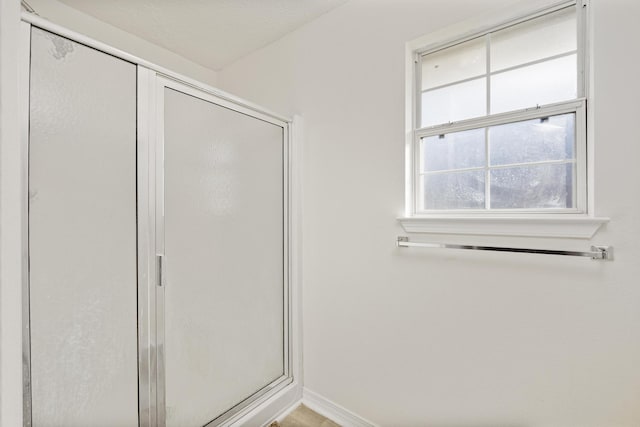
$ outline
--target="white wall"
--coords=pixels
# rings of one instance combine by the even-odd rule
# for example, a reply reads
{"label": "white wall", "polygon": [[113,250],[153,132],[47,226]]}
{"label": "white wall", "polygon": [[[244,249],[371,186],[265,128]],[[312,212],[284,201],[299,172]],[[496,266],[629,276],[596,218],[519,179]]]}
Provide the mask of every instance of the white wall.
{"label": "white wall", "polygon": [[0,427],[9,427],[21,425],[22,417],[22,314],[21,295],[22,291],[21,234],[21,154],[18,99],[18,50],[15,42],[18,38],[20,5],[19,0],[0,0],[0,237],[0,423]]}
{"label": "white wall", "polygon": [[213,70],[209,69],[191,61],[173,52],[145,40],[68,6],[56,0],[28,0],[29,5],[42,17],[54,23],[102,42],[155,64],[197,80],[215,86],[217,82],[217,73]]}
{"label": "white wall", "polygon": [[434,425],[476,426],[500,425],[586,427],[628,427],[640,425],[640,246],[637,239],[640,234],[640,146],[637,125],[640,116],[638,67],[640,63],[640,2],[633,0],[593,0],[593,124],[595,151],[595,214],[612,220],[591,242],[508,238],[437,236],[430,240],[500,245],[584,249],[593,244],[615,245],[616,261],[604,262],[537,255],[394,249],[395,236],[405,234],[396,221],[404,206],[404,48],[407,41],[495,7],[517,2],[506,0],[352,0],[346,4],[218,73],[222,88],[278,111],[305,115],[304,168],[304,386],[381,425],[396,427]]}

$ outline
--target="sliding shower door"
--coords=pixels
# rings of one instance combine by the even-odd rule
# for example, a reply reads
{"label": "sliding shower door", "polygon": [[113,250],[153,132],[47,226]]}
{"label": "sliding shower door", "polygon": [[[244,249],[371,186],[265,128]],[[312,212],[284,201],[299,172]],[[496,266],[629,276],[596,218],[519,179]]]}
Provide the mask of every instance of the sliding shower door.
{"label": "sliding shower door", "polygon": [[166,426],[198,426],[221,423],[287,377],[286,330],[286,196],[286,143],[285,124],[255,116],[181,85],[168,84],[161,89],[160,98],[164,98],[164,193],[164,205],[157,214],[163,230],[164,348]]}
{"label": "sliding shower door", "polygon": [[136,227],[136,66],[130,63],[43,30],[33,28],[31,34],[29,168],[29,254],[30,311],[24,314],[30,322],[31,403],[32,425],[36,427],[136,426],[138,422],[138,402]]}

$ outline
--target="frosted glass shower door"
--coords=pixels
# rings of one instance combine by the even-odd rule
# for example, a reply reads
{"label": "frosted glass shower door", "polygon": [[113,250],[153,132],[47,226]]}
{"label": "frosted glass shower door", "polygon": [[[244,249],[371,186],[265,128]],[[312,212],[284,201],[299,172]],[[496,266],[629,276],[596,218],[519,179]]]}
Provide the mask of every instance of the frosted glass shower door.
{"label": "frosted glass shower door", "polygon": [[208,98],[203,98],[164,87],[164,274],[165,334],[164,355],[166,414],[166,426],[201,426],[212,422],[216,424],[276,381],[286,375],[285,360],[285,211],[285,132],[282,126],[225,107]]}
{"label": "frosted glass shower door", "polygon": [[29,249],[31,400],[33,426],[97,427],[129,427],[138,425],[137,293],[136,247],[136,65],[34,27],[31,34],[30,124],[29,147]]}

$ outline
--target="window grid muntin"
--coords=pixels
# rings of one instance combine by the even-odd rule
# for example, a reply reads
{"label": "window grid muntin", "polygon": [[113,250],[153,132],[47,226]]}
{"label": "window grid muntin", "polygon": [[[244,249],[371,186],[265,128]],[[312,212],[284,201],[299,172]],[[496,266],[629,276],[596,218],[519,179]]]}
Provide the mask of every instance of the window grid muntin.
{"label": "window grid muntin", "polygon": [[[491,69],[491,33],[487,33],[485,36],[486,64],[486,93],[485,98],[486,106],[486,116],[491,115],[491,92],[492,88]],[[485,187],[484,189],[485,193],[484,198],[485,204],[484,209],[489,211],[491,204],[491,190],[490,171],[488,168],[490,156],[489,135],[489,126],[485,126],[484,131],[485,157]]]}
{"label": "window grid muntin", "polygon": [[570,159],[537,161],[533,162],[526,162],[514,163],[492,166],[486,164],[482,166],[466,168],[446,169],[420,172],[419,176],[435,175],[448,173],[473,171],[506,169],[518,167],[561,164],[575,163],[576,161],[575,157]]}

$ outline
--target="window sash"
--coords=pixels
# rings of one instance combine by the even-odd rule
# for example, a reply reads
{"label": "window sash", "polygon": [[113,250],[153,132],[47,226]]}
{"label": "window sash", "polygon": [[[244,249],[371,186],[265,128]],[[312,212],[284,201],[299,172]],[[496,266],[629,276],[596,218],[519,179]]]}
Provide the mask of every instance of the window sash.
{"label": "window sash", "polygon": [[[414,51],[414,114],[413,118],[414,128],[424,128],[422,121],[422,95],[429,92],[484,78],[486,89],[486,115],[464,120],[478,120],[491,115],[492,77],[508,72],[566,57],[576,54],[576,99],[586,98],[585,75],[585,64],[584,16],[581,10],[585,0],[574,0],[561,3],[501,24],[489,27],[482,30],[446,43],[441,43],[431,47]],[[575,8],[576,26],[576,49],[521,63],[503,69],[491,71],[491,36],[495,33],[544,16],[553,14],[570,8]],[[422,85],[422,73],[423,57],[478,39],[484,39],[484,46],[486,58],[485,69],[483,73],[423,90]],[[568,99],[560,102],[567,102],[573,99]],[[451,123],[441,123],[446,126]]]}
{"label": "window sash", "polygon": [[574,112],[586,106],[586,99],[580,98],[568,101],[528,108],[502,113],[495,114],[454,122],[447,123],[416,129],[414,132],[417,137],[425,137],[456,132],[461,131],[512,123],[514,122],[551,116]]}
{"label": "window sash", "polygon": [[[412,149],[413,156],[412,177],[414,215],[441,214],[478,214],[513,213],[555,213],[578,214],[587,213],[587,175],[586,114],[586,99],[581,99],[534,108],[505,113],[419,129],[414,131]],[[494,126],[559,115],[575,113],[575,155],[573,159],[518,163],[505,165],[489,165],[489,159],[485,158],[485,166],[471,168],[424,172],[421,169],[421,140],[428,137],[476,129],[487,129]],[[573,163],[575,168],[575,207],[556,209],[550,208],[516,208],[504,209],[490,208],[490,180],[485,178],[485,207],[481,209],[428,209],[424,207],[424,199],[423,176],[466,171],[484,171],[488,175],[490,171],[512,167],[520,167],[533,166],[539,164],[566,164]]]}

